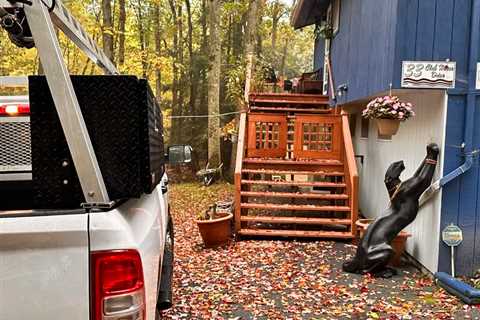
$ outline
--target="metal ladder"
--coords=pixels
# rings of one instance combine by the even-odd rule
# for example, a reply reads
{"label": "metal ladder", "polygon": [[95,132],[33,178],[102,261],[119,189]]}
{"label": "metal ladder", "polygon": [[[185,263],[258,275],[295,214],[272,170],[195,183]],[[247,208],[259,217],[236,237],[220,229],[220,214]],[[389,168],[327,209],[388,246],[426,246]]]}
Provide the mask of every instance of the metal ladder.
{"label": "metal ladder", "polygon": [[17,14],[21,16],[25,13],[26,20],[39,55],[53,99],[80,182],[86,202],[81,205],[85,208],[111,208],[114,204],[109,197],[98,163],[72,83],[68,70],[63,57],[55,30],[55,25],[87,55],[89,59],[102,68],[105,74],[115,75],[119,73],[113,63],[108,59],[103,51],[87,33],[78,21],[69,11],[60,0],[23,0],[15,1],[0,0],[0,19],[15,19]]}

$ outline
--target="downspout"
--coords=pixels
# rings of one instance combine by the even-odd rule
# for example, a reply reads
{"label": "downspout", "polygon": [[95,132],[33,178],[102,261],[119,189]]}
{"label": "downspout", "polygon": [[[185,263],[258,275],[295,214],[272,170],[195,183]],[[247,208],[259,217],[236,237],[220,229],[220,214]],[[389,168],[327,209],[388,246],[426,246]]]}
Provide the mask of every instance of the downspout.
{"label": "downspout", "polygon": [[473,163],[473,159],[480,151],[478,150],[473,150],[473,142],[475,119],[476,87],[476,73],[480,39],[480,0],[472,0],[472,11],[470,35],[469,65],[468,74],[467,105],[465,116],[464,140],[462,147],[465,157],[465,162],[458,168],[435,182],[425,191],[420,200],[420,207],[424,204],[439,190],[445,185],[471,169]]}
{"label": "downspout", "polygon": [[[453,180],[460,176],[472,168],[473,162],[474,153],[472,152],[465,155],[465,162],[459,167],[440,179],[434,182],[422,195],[419,201],[420,208],[435,194],[444,186]],[[477,153],[478,151],[474,152]]]}

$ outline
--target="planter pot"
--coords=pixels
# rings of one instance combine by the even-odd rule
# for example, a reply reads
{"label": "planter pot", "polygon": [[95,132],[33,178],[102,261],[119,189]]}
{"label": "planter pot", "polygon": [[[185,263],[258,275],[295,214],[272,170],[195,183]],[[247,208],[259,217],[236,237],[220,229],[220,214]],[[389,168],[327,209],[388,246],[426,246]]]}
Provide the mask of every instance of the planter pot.
{"label": "planter pot", "polygon": [[230,214],[224,217],[218,219],[210,220],[196,220],[197,225],[199,229],[200,233],[206,247],[215,247],[223,245],[227,243],[231,236],[231,221],[234,215]]}
{"label": "planter pot", "polygon": [[388,119],[376,119],[378,128],[379,134],[385,136],[390,136],[394,135],[398,132],[400,124],[400,120]]}
{"label": "planter pot", "polygon": [[[390,261],[389,264],[393,266],[397,267],[401,265],[401,257],[405,251],[405,247],[406,241],[412,235],[402,230],[392,242],[391,245],[395,252],[395,254]],[[362,238],[369,224],[374,221],[371,219],[361,219],[356,222],[357,229],[359,233],[359,237]]]}

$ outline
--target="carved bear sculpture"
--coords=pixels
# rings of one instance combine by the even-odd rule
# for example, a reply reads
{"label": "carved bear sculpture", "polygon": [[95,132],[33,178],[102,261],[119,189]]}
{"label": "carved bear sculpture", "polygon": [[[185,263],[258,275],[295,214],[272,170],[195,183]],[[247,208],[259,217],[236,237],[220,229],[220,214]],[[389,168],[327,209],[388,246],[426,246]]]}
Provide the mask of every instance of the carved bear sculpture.
{"label": "carved bear sculpture", "polygon": [[413,222],[418,213],[419,207],[419,199],[423,192],[430,186],[436,166],[439,153],[439,147],[435,144],[429,144],[427,147],[427,153],[426,157],[414,175],[409,179],[403,182],[400,179],[400,175],[405,168],[403,161],[396,162],[390,165],[385,176],[385,182],[390,198],[390,206],[384,213],[382,217],[376,219],[373,223],[369,225],[359,244],[355,255],[353,259],[343,264],[343,270],[347,272],[361,274],[370,273],[376,276],[385,277],[392,277],[396,272],[392,269],[387,267],[388,262],[394,254],[391,244],[392,240],[397,236],[400,231]]}

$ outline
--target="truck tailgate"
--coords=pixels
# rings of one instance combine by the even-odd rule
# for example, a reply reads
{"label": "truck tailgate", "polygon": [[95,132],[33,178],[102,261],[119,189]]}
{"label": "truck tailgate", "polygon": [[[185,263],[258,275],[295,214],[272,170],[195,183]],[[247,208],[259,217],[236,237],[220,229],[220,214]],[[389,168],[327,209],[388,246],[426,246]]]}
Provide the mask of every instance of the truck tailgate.
{"label": "truck tailgate", "polygon": [[30,216],[11,216],[0,213],[0,319],[80,319],[84,320],[89,319],[89,262],[88,215],[83,213],[77,214]]}

